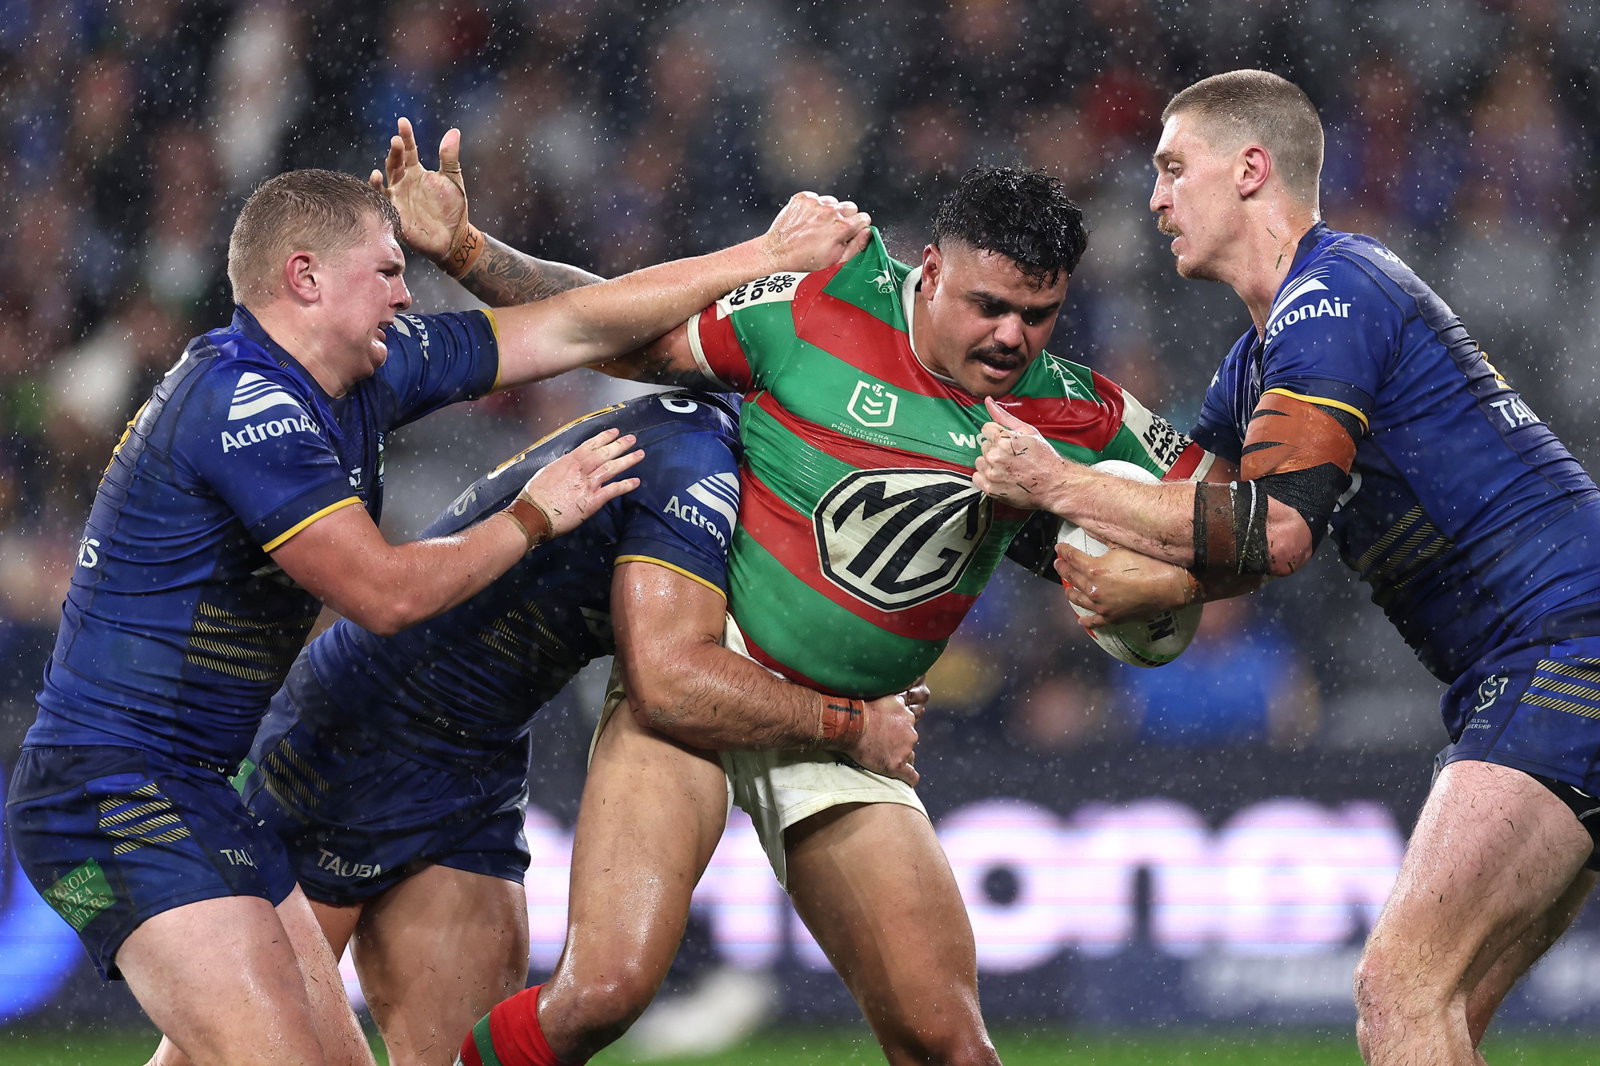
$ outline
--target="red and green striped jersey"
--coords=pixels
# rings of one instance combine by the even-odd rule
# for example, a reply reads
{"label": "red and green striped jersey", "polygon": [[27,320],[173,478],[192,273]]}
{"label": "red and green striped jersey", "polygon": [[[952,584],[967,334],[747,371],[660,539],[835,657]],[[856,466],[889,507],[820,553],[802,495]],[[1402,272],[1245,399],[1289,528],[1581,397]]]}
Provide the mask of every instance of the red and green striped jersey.
{"label": "red and green striped jersey", "polygon": [[[690,321],[688,339],[703,372],[747,396],[742,415],[742,501],[729,564],[730,607],[755,658],[786,676],[830,692],[871,697],[903,689],[929,668],[981,591],[1028,513],[997,504],[970,483],[986,416],[982,401],[925,368],[913,351],[908,325],[919,272],[892,260],[875,232],[867,249],[840,266],[809,274],[776,274],[741,286]],[[1209,458],[1198,446],[1107,379],[1046,352],[1029,367],[1003,406],[1039,428],[1061,454],[1082,463],[1121,458],[1173,479],[1194,476]]]}

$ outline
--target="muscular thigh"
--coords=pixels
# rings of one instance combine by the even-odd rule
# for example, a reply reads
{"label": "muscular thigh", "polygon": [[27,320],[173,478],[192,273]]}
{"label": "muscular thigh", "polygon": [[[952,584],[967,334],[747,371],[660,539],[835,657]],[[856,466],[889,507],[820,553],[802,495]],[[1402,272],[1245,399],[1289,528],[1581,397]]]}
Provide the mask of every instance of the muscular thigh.
{"label": "muscular thigh", "polygon": [[975,950],[969,920],[947,860],[924,813],[895,802],[833,807],[788,830],[789,890],[797,910],[854,995],[881,1040],[913,1040],[913,1035],[964,1029],[975,1038],[983,1032],[977,1003]]}
{"label": "muscular thigh", "polygon": [[522,989],[526,982],[529,946],[525,895],[520,882],[436,865],[413,874],[369,901],[362,909],[351,947],[365,997],[395,1066],[448,1066],[470,1027],[496,1003]]}
{"label": "muscular thigh", "polygon": [[1567,806],[1543,785],[1521,771],[1493,763],[1465,760],[1451,763],[1440,772],[1411,837],[1396,886],[1374,932],[1373,942],[1403,958],[1415,957],[1417,980],[1463,988],[1479,980],[1502,954],[1540,922],[1578,877],[1594,843]]}

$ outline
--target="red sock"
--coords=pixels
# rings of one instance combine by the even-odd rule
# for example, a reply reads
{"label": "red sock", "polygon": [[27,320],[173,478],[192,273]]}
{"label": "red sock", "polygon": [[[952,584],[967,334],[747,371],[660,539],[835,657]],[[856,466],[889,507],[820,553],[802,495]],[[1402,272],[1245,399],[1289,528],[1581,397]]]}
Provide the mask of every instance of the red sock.
{"label": "red sock", "polygon": [[551,1049],[539,1025],[537,1007],[541,984],[522,991],[498,1004],[476,1024],[462,1045],[460,1059],[462,1066],[564,1066]]}

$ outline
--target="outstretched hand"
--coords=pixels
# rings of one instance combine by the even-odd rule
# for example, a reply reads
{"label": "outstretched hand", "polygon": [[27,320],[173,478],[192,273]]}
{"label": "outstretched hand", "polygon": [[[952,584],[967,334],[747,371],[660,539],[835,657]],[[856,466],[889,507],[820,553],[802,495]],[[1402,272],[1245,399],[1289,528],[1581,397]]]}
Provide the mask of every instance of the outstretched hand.
{"label": "outstretched hand", "polygon": [[617,429],[607,429],[583,442],[570,452],[548,464],[532,477],[519,495],[543,511],[550,521],[553,537],[570,532],[609,501],[638,487],[639,478],[610,480],[641,461],[644,450],[627,451],[637,441],[633,434],[619,435]]}
{"label": "outstretched hand", "polygon": [[397,121],[398,132],[391,140],[383,171],[373,169],[368,183],[387,196],[400,212],[403,239],[413,250],[435,262],[443,262],[467,239],[471,229],[460,161],[460,130],[452,128],[444,134],[439,147],[439,170],[430,172],[421,162],[414,131],[409,119],[401,116]]}
{"label": "outstretched hand", "polygon": [[846,260],[864,248],[870,237],[871,216],[851,202],[810,192],[802,192],[794,195],[779,213],[761,240],[762,250],[770,262],[770,270],[806,272],[821,269]]}
{"label": "outstretched hand", "polygon": [[1006,411],[992,398],[986,398],[985,403],[992,420],[984,424],[981,430],[982,450],[975,464],[974,485],[985,494],[1017,507],[1032,509],[1049,509],[1049,498],[1061,488],[1061,483],[1069,474],[1070,461],[1063,459],[1035,427]]}

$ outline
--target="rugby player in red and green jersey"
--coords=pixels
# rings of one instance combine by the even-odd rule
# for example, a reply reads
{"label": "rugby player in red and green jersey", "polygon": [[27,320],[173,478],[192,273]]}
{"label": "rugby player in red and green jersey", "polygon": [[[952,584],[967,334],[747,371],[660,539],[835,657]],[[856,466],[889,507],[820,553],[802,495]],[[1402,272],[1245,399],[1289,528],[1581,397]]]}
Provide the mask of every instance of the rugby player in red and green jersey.
{"label": "rugby player in red and green jersey", "polygon": [[[843,265],[808,274],[779,274],[742,286],[632,358],[605,367],[618,375],[744,392],[742,501],[731,553],[728,643],[790,679],[852,698],[907,688],[935,659],[1023,525],[1024,513],[997,506],[970,483],[990,396],[1039,425],[1062,454],[1081,462],[1120,458],[1172,479],[1204,476],[1211,456],[1104,378],[1043,351],[1086,241],[1082,217],[1057,181],[1042,173],[979,167],[938,209],[933,240],[916,270],[892,260],[877,237]],[[890,1062],[997,1063],[979,1011],[973,937],[955,880],[913,788],[841,760],[798,752],[737,752],[721,756],[732,796],[749,813],[795,906],[855,996]],[[616,922],[573,919],[555,975],[494,1008],[462,1047],[464,1064],[581,1063],[624,1031],[655,993],[669,961],[640,954],[636,932],[641,923],[682,928],[684,914],[665,910]],[[573,900],[620,899],[614,890],[657,869],[680,869],[680,855],[701,845],[686,827],[679,840],[661,836],[573,875]],[[587,790],[577,849],[599,808],[616,834],[625,835],[633,811],[689,802],[683,794],[631,790],[600,797]],[[412,214],[439,204],[400,205],[407,226],[454,231],[457,244],[487,241],[466,220],[463,201],[451,201],[444,220]],[[447,134],[440,169],[457,174],[456,142]],[[664,748],[654,759],[683,758],[685,776],[697,773],[692,757]],[[677,823],[689,828],[704,821],[686,809]]]}

